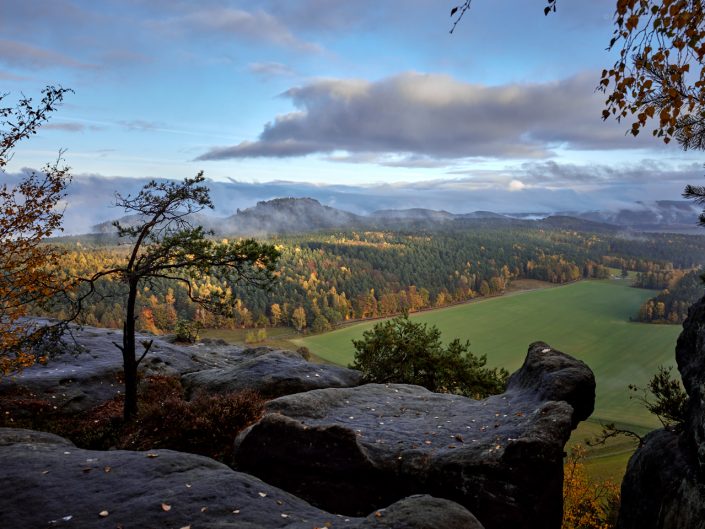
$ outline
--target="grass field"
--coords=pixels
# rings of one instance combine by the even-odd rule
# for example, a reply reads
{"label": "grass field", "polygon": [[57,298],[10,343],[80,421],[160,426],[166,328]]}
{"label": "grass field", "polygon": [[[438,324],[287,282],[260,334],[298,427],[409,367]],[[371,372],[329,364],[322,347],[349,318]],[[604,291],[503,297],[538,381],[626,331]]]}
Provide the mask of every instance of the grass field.
{"label": "grass field", "polygon": [[[574,434],[572,442],[580,441],[599,432],[599,423],[614,422],[623,427],[643,433],[659,426],[659,422],[634,400],[630,400],[627,387],[630,383],[644,386],[659,364],[675,365],[674,350],[676,339],[681,329],[680,325],[661,325],[634,323],[629,321],[643,301],[654,295],[654,291],[632,288],[627,281],[619,280],[584,281],[560,287],[532,290],[453,307],[412,315],[412,319],[438,326],[445,341],[457,338],[470,341],[473,353],[487,355],[489,365],[506,367],[510,372],[520,368],[530,343],[541,340],[586,362],[594,371],[597,382],[596,409],[589,422],[582,425]],[[351,341],[373,326],[375,322],[366,322],[339,329],[328,333],[290,340],[296,344],[308,347],[316,356],[345,366],[352,361],[354,351]],[[591,472],[602,477],[611,476],[619,478],[633,447],[632,443],[622,440],[591,452]]]}

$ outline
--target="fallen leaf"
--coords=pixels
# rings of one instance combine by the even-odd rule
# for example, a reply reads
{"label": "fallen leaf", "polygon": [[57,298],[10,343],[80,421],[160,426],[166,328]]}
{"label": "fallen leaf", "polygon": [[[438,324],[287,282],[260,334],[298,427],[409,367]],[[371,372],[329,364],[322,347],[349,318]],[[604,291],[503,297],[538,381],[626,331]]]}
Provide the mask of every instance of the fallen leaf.
{"label": "fallen leaf", "polygon": [[72,515],[68,515],[61,518],[63,519],[61,520],[66,521],[70,521],[73,517]]}
{"label": "fallen leaf", "polygon": [[202,507],[201,510],[202,513],[206,512],[208,508],[206,507]]}
{"label": "fallen leaf", "polygon": [[105,466],[104,468],[104,472],[106,473],[110,473],[112,469],[110,466]]}
{"label": "fallen leaf", "polygon": [[280,500],[276,500],[277,505],[283,505],[283,502]]}
{"label": "fallen leaf", "polygon": [[284,513],[281,513],[281,517],[284,518],[288,518],[289,515]]}
{"label": "fallen leaf", "polygon": [[232,513],[235,514],[239,514],[240,512],[240,511],[238,508],[237,510],[233,510]]}
{"label": "fallen leaf", "polygon": [[162,503],[161,506],[162,510],[166,512],[170,511],[172,506],[166,503]]}
{"label": "fallen leaf", "polygon": [[100,518],[101,517],[107,517],[109,514],[110,513],[106,510],[104,510],[99,513]]}
{"label": "fallen leaf", "polygon": [[41,473],[44,475],[48,474],[50,472],[49,470],[45,470]]}
{"label": "fallen leaf", "polygon": [[264,497],[263,498],[267,496],[267,494],[263,492],[260,492],[258,493],[260,497]]}
{"label": "fallen leaf", "polygon": [[179,529],[191,529],[191,525],[187,525],[189,526],[184,526]]}
{"label": "fallen leaf", "polygon": [[154,458],[158,457],[158,454],[151,452],[150,452],[146,454],[146,457],[150,458]]}
{"label": "fallen leaf", "polygon": [[376,511],[378,512],[375,512],[375,517],[379,518],[382,517],[382,513],[380,511]]}

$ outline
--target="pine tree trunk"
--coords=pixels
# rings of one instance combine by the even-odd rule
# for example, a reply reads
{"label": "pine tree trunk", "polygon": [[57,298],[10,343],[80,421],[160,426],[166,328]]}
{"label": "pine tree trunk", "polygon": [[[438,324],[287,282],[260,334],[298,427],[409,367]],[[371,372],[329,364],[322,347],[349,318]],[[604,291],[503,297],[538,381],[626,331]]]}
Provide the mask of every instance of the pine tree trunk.
{"label": "pine tree trunk", "polygon": [[137,363],[135,349],[135,308],[137,292],[137,281],[133,279],[129,279],[129,291],[126,310],[126,318],[124,323],[123,338],[123,345],[122,349],[125,385],[124,418],[126,423],[136,416],[138,408],[137,403]]}

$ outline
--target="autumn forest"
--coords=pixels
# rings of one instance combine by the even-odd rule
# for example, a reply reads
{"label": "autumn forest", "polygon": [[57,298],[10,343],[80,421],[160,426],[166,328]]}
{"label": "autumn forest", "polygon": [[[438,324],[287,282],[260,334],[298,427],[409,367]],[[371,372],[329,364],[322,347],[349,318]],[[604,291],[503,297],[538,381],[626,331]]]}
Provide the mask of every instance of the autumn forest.
{"label": "autumn forest", "polygon": [[[231,295],[234,300],[230,314],[216,314],[190,300],[186,289],[179,283],[154,279],[144,285],[138,295],[138,329],[158,334],[173,332],[179,321],[197,322],[199,326],[213,328],[258,328],[287,326],[301,332],[322,332],[347,321],[387,316],[450,305],[475,298],[501,295],[514,279],[533,279],[559,284],[590,278],[602,279],[634,273],[634,286],[662,291],[632,316],[637,320],[680,324],[699,291],[698,267],[705,254],[705,242],[698,236],[656,234],[628,237],[612,234],[581,232],[562,227],[560,221],[533,226],[529,223],[511,226],[482,223],[408,231],[342,231],[278,237],[270,240],[281,252],[277,279],[269,290],[232,285],[215,273],[197,278],[195,296],[206,297],[214,293]],[[107,236],[57,239],[65,251],[59,265],[66,278],[85,276],[98,269],[108,268],[126,259],[128,249]],[[124,318],[124,283],[106,278],[99,282],[79,318],[82,324],[119,328]],[[37,309],[38,313],[64,318],[69,306],[58,299],[50,308]]]}

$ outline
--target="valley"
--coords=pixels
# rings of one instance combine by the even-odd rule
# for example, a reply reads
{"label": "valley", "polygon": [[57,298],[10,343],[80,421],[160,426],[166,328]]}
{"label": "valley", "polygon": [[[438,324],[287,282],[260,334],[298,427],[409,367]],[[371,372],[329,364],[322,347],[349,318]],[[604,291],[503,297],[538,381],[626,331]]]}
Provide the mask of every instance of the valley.
{"label": "valley", "polygon": [[[628,281],[615,279],[599,281],[585,281],[563,286],[521,292],[453,307],[412,315],[412,319],[438,326],[445,340],[456,338],[470,340],[473,353],[487,355],[488,365],[505,367],[511,372],[521,367],[529,343],[539,340],[586,362],[595,373],[597,383],[595,412],[587,422],[581,424],[572,436],[571,443],[582,443],[600,434],[601,424],[614,422],[620,427],[643,434],[659,426],[658,421],[640,404],[629,397],[628,384],[644,386],[659,365],[675,365],[674,348],[681,326],[644,324],[629,321],[642,302],[653,295],[653,291],[631,287]],[[327,361],[345,365],[352,361],[354,350],[351,340],[361,338],[364,331],[371,328],[375,323],[366,322],[352,325],[327,333],[291,340],[295,345],[308,347],[313,354]],[[589,450],[589,468],[595,477],[621,478],[628,459],[635,447],[632,440],[622,438]]]}

